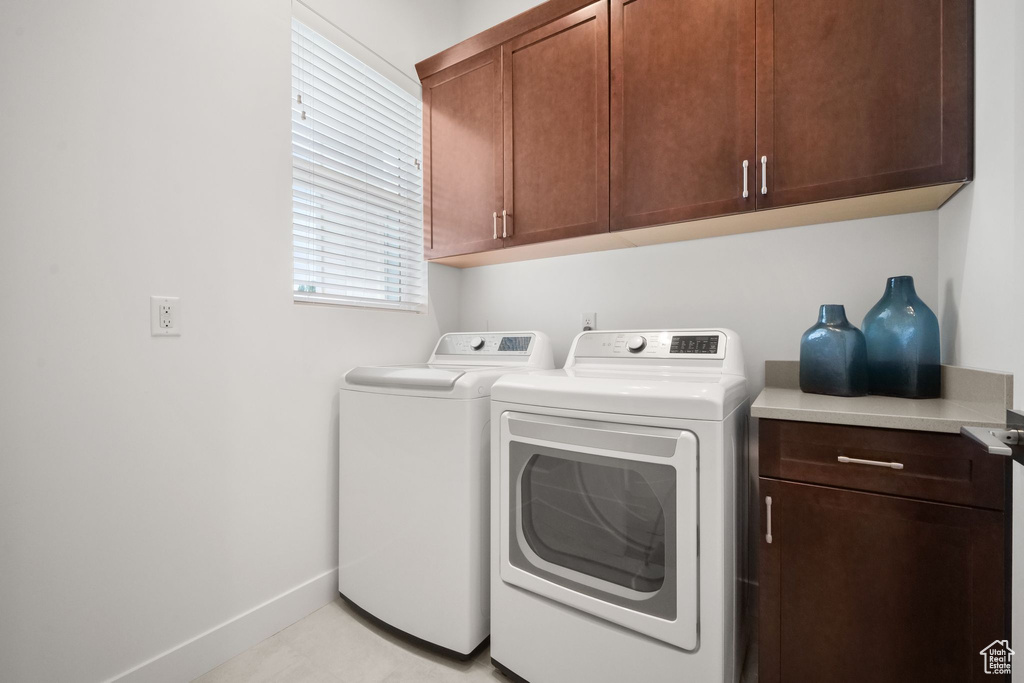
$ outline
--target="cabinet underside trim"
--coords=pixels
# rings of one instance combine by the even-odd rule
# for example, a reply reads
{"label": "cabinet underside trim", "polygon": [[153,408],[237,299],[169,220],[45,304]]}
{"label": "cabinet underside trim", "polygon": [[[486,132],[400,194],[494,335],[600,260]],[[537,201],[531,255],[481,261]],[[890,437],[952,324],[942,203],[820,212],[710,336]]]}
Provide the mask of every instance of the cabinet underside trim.
{"label": "cabinet underside trim", "polygon": [[749,212],[693,221],[611,232],[431,260],[436,263],[463,268],[674,242],[711,237],[924,211],[938,209],[966,183],[960,182],[782,208]]}

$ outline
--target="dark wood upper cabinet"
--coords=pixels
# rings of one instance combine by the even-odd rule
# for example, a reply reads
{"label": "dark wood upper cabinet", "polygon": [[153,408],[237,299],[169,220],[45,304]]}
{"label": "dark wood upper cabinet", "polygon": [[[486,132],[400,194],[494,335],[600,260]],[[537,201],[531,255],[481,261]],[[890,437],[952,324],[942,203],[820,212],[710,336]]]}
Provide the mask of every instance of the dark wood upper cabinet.
{"label": "dark wood upper cabinet", "polygon": [[501,247],[500,222],[503,200],[501,68],[500,48],[493,48],[434,74],[422,81],[423,112],[424,184],[424,245],[427,259],[483,251]]}
{"label": "dark wood upper cabinet", "polygon": [[549,0],[417,64],[423,87],[425,251],[427,258],[464,266],[936,209],[974,176],[974,0],[598,0]]}
{"label": "dark wood upper cabinet", "polygon": [[509,41],[502,46],[504,121],[504,220],[499,225],[507,236],[503,244],[510,246],[608,231],[608,7],[603,0]]}
{"label": "dark wood upper cabinet", "polygon": [[[754,0],[611,0],[611,229],[631,228],[745,211],[755,209],[755,89]],[[748,197],[743,197],[744,173],[747,179]]]}
{"label": "dark wood upper cabinet", "polygon": [[763,507],[760,552],[761,629],[759,679],[763,683],[910,683],[960,683],[1003,680],[1007,677],[986,675],[980,651],[992,641],[1006,637],[1004,606],[1003,515],[997,512],[762,478],[760,502],[772,498],[772,543],[766,542],[767,516]]}
{"label": "dark wood upper cabinet", "polygon": [[[757,106],[758,208],[768,208],[971,179],[973,172],[973,0],[757,0]],[[766,157],[765,195],[761,193],[761,157]]]}

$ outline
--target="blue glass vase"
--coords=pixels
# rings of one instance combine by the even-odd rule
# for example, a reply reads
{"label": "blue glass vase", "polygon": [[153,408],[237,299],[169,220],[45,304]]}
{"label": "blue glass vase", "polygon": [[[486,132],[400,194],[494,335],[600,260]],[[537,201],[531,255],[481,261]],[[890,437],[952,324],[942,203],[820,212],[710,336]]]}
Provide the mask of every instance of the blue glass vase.
{"label": "blue glass vase", "polygon": [[939,323],[936,316],[916,294],[913,278],[909,276],[889,277],[884,295],[865,317],[863,327],[867,345],[869,387],[871,393],[908,398],[936,398],[940,396],[941,387]]}
{"label": "blue glass vase", "polygon": [[861,331],[849,323],[843,305],[821,305],[818,322],[804,333],[800,347],[800,387],[803,392],[843,396],[861,396],[868,393],[867,359],[865,339]]}

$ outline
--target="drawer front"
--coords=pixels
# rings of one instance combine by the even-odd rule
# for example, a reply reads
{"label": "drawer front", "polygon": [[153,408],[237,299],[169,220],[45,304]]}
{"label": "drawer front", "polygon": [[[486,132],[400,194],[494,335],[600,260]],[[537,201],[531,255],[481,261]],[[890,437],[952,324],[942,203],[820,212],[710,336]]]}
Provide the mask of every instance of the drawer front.
{"label": "drawer front", "polygon": [[760,476],[793,481],[827,485],[925,500],[1001,510],[1005,507],[1006,457],[989,454],[959,435],[761,419],[759,433]]}

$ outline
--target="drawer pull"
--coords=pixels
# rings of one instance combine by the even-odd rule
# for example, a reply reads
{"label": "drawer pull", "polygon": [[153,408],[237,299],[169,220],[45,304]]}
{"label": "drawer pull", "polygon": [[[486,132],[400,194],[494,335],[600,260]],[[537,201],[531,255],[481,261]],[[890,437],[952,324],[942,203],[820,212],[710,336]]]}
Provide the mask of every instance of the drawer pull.
{"label": "drawer pull", "polygon": [[748,188],[748,160],[744,160],[742,163],[743,173],[743,188],[742,197],[746,199],[749,195]]}
{"label": "drawer pull", "polygon": [[508,238],[509,234],[507,228],[507,210],[503,209],[502,214],[502,238]]}
{"label": "drawer pull", "polygon": [[838,456],[838,462],[845,464],[855,464],[866,465],[889,468],[896,470],[901,470],[905,467],[902,463],[896,462],[889,462],[852,458],[844,456]]}
{"label": "drawer pull", "polygon": [[497,228],[497,212],[493,212],[493,239],[498,239]]}
{"label": "drawer pull", "polygon": [[772,541],[772,499],[769,495],[765,500],[766,506],[767,521],[766,530],[766,542],[771,545]]}
{"label": "drawer pull", "polygon": [[767,184],[767,156],[762,156],[761,160],[762,170],[762,181],[761,194],[766,195],[768,191]]}

